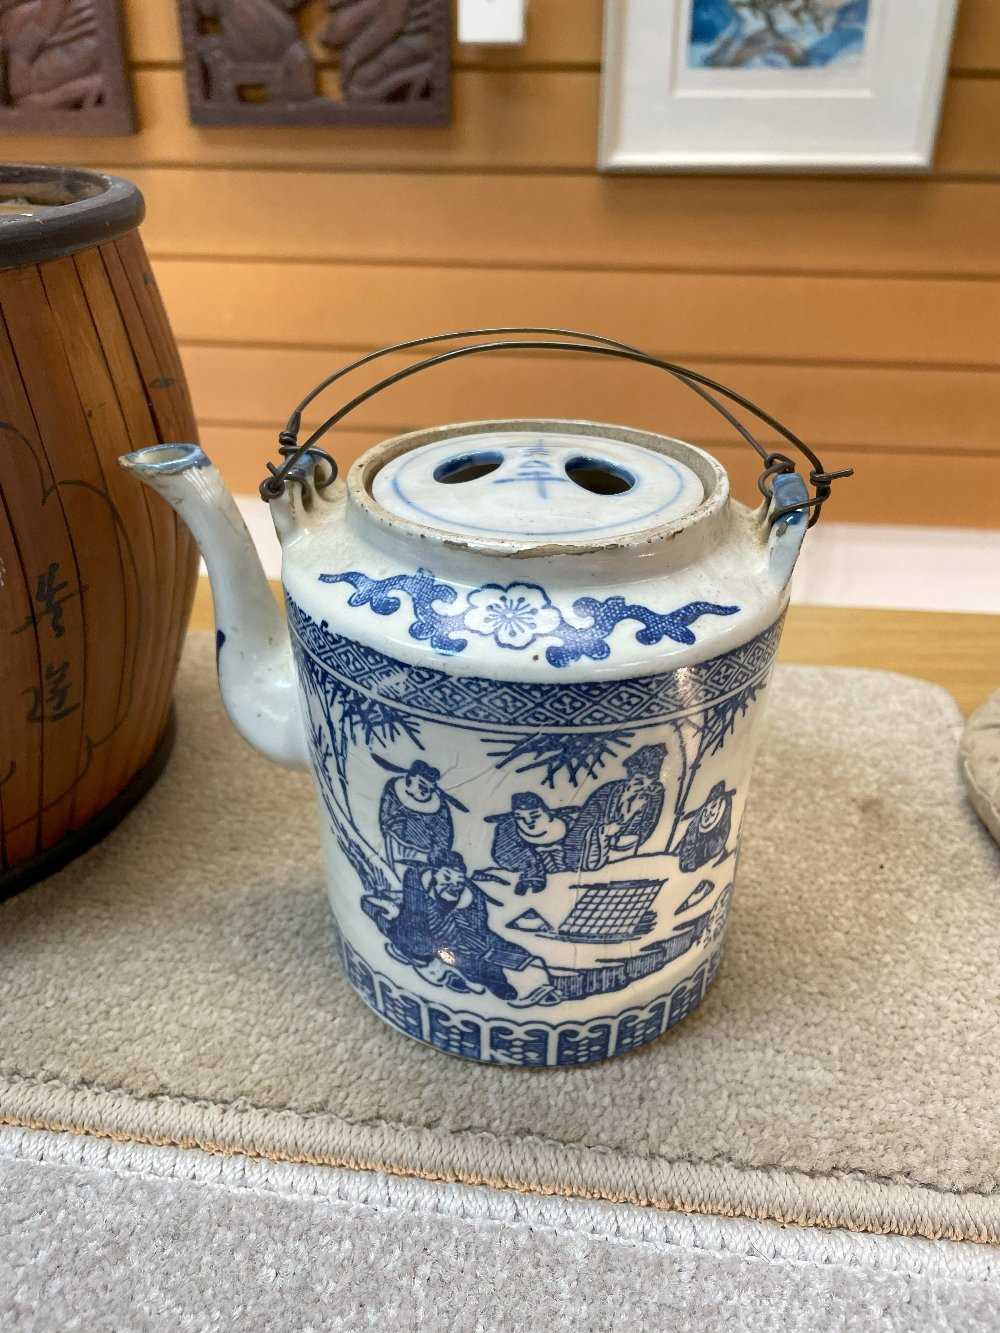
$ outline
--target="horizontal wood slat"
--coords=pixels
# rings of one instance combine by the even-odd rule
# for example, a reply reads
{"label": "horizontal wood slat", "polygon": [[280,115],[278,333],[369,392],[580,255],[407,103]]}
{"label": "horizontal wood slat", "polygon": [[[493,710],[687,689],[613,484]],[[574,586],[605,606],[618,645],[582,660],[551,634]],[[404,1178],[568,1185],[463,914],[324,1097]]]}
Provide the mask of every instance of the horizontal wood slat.
{"label": "horizontal wood slat", "polygon": [[[602,0],[534,0],[529,8],[525,46],[507,50],[454,47],[454,55],[457,60],[486,59],[499,63],[589,65],[599,64],[601,57]],[[177,62],[180,58],[180,38],[173,4],[166,0],[124,0],[130,57],[137,62]],[[1000,9],[995,0],[961,0],[951,60],[955,68],[1000,69]]]}
{"label": "horizontal wood slat", "polygon": [[[351,430],[395,431],[446,422],[495,417],[578,417],[625,423],[698,441],[729,440],[731,434],[695,396],[652,371],[596,361],[510,354],[501,358],[479,357],[414,376],[361,407],[346,424]],[[812,443],[830,449],[851,446],[942,452],[1000,454],[1000,372],[985,372],[717,364],[707,368],[714,377],[754,399]],[[181,351],[201,421],[209,424],[283,422],[295,404],[318,380],[353,357],[346,350],[300,351],[188,346]],[[306,418],[315,424],[350,396],[330,392]],[[387,374],[414,359],[397,355],[380,362]]]}
{"label": "horizontal wood slat", "polygon": [[[941,486],[941,461],[933,455],[902,451],[882,451],[846,448],[837,451],[836,466],[856,468],[856,478],[840,483],[827,511],[832,520],[877,523],[912,523],[926,525],[993,527],[1000,525],[1000,456],[974,456],[958,459],[952,466],[960,468],[961,486]],[[275,458],[276,425],[272,430],[256,427],[206,427],[202,432],[202,444],[234,492],[256,495],[266,460]],[[734,495],[746,503],[755,504],[758,463],[747,448],[739,444],[714,445],[711,450],[729,471]],[[334,451],[342,472],[368,447],[385,437],[382,432],[340,432]]]}
{"label": "horizontal wood slat", "polygon": [[[137,71],[134,82],[140,131],[135,135],[110,138],[52,140],[46,160],[122,168],[151,164],[247,167],[410,170],[549,170],[590,172],[596,170],[598,120],[599,74],[591,72],[458,71],[454,77],[454,122],[443,129],[321,128],[200,128],[190,124],[181,71],[172,68]],[[1000,80],[955,77],[948,82],[934,171],[949,175],[1000,175]],[[7,136],[4,151],[8,159],[33,158],[38,140],[28,136]],[[621,182],[612,188],[623,195],[629,184]]]}
{"label": "horizontal wood slat", "polygon": [[375,266],[159,261],[155,268],[178,338],[191,341],[323,346],[380,346],[439,329],[459,329],[483,324],[556,326],[596,330],[668,357],[894,363],[967,364],[1000,360],[1000,282],[788,276],[752,276],[504,270],[499,271]]}
{"label": "horizontal wood slat", "polygon": [[1000,274],[1000,184],[950,184],[933,182],[664,178],[604,179],[597,177],[473,177],[428,175],[254,173],[233,171],[141,170],[128,173],[145,193],[148,209],[143,233],[153,256],[265,257],[369,262],[645,269]]}
{"label": "horizontal wood slat", "polygon": [[951,54],[952,69],[995,70],[1000,68],[1000,9],[995,0],[960,0],[959,8]]}

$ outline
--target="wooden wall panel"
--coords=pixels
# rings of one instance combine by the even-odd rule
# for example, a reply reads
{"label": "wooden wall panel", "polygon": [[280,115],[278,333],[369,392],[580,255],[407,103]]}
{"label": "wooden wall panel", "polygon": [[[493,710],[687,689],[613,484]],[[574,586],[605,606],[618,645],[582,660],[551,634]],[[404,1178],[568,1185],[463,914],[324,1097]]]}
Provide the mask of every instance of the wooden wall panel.
{"label": "wooden wall panel", "polygon": [[[241,128],[200,128],[189,123],[182,71],[176,67],[136,70],[134,83],[139,133],[118,138],[54,140],[47,156],[52,161],[126,169],[145,164],[198,167],[230,165],[341,171],[363,169],[504,172],[518,170],[592,172],[596,161],[600,75],[596,70],[457,70],[453,80],[454,118],[450,127],[401,129],[388,133],[379,128],[255,128],[252,134]],[[1000,114],[1000,83],[990,78],[952,77],[947,88],[934,167],[935,176],[950,178],[1000,173],[1000,137],[995,131]],[[31,157],[32,136],[5,136],[7,158]],[[613,194],[626,194],[629,182],[608,180],[605,187]]]}
{"label": "wooden wall panel", "polygon": [[[954,484],[942,485],[942,464],[932,452],[914,456],[891,449],[876,450],[853,446],[837,449],[837,466],[854,466],[857,476],[837,490],[835,518],[839,521],[885,523],[887,500],[899,487],[901,467],[905,469],[910,491],[908,522],[925,525],[990,527],[997,525],[996,498],[1000,491],[1000,458],[988,455],[965,455],[955,459]],[[204,429],[202,444],[234,491],[254,495],[265,473],[265,461],[276,460],[277,424],[271,428],[219,426]],[[712,450],[730,472],[734,496],[749,504],[756,503],[755,480],[759,470],[752,452],[739,443],[713,444]],[[333,451],[343,471],[364,451],[388,436],[386,431],[344,431],[334,437]]]}
{"label": "wooden wall panel", "polygon": [[960,0],[959,11],[952,53],[952,64],[955,69],[986,70],[992,71],[1000,67],[1000,9],[995,0]]}
{"label": "wooden wall panel", "polygon": [[[758,402],[827,452],[853,445],[935,453],[944,469],[949,452],[999,455],[996,421],[1000,420],[1000,372],[738,364],[722,362],[706,366],[705,371]],[[446,422],[506,416],[581,417],[624,423],[705,442],[731,440],[729,429],[694,395],[654,371],[599,361],[511,354],[498,357],[479,357],[427,371],[392,388],[358,409],[348,427],[392,433]],[[203,419],[211,423],[278,423],[313,385],[353,356],[343,348],[322,351],[188,345],[182,350],[185,368]],[[350,396],[331,392],[305,416],[314,425]],[[411,362],[414,357],[398,355],[381,362],[387,374]]]}
{"label": "wooden wall panel", "polygon": [[362,173],[310,175],[288,172],[139,170],[127,173],[142,187],[149,206],[145,234],[154,257],[187,256],[549,268],[750,272],[1000,275],[1000,181],[975,184],[858,179],[851,181],[641,177],[611,180],[595,176],[498,176]]}
{"label": "wooden wall panel", "polygon": [[[455,45],[454,54],[459,62],[486,61],[500,65],[557,64],[568,67],[599,67],[601,56],[602,0],[536,0],[530,5],[526,46],[510,50],[465,48]],[[132,59],[145,63],[177,63],[180,58],[180,39],[173,5],[160,0],[123,0]],[[951,63],[958,69],[995,69],[1000,67],[1000,9],[995,0],[961,0]]]}
{"label": "wooden wall panel", "polygon": [[839,362],[959,364],[1000,361],[1000,282],[744,275],[503,270],[419,267],[160,261],[156,270],[180,338],[190,341],[327,346],[379,346],[427,333],[430,310],[437,330],[473,327],[485,317],[499,326],[522,324],[594,329],[673,359],[700,358]]}
{"label": "wooden wall panel", "polygon": [[[531,0],[525,46],[510,48],[469,48],[453,43],[453,58],[459,65],[486,64],[498,66],[552,64],[570,67],[596,67],[600,61],[602,18],[602,0]],[[181,43],[173,5],[162,0],[123,0],[132,59],[138,63],[177,63],[180,59]]]}
{"label": "wooden wall panel", "polygon": [[[837,495],[836,517],[1000,526],[1000,2],[962,0],[934,169],[924,177],[602,176],[595,171],[601,48],[601,0],[532,0],[526,46],[506,51],[455,47],[454,123],[442,130],[198,129],[188,122],[173,0],[124,0],[141,132],[130,138],[80,141],[8,138],[7,157],[85,162],[131,175],[148,197],[145,235],[184,354],[205,436],[238,486],[256,486],[276,426],[298,396],[353,350],[458,325],[537,321],[589,326],[699,365],[748,393],[860,475]],[[463,364],[411,382],[365,408],[335,447],[347,457],[380,434],[466,416],[577,414],[644,425],[711,444],[749,485],[752,467],[696,400],[637,369],[611,364],[513,355]]]}
{"label": "wooden wall panel", "polygon": [[[138,69],[134,82],[140,132],[136,136],[72,142],[64,139],[54,146],[54,159],[126,167],[138,164],[271,166],[333,169],[384,168],[433,169],[592,168],[596,159],[598,74],[587,72],[457,70],[454,76],[454,118],[451,127],[401,129],[388,132],[381,128],[305,128],[257,127],[249,134],[245,128],[200,128],[189,124],[182,72],[175,67]],[[971,161],[990,149],[963,141],[958,152]],[[32,141],[24,136],[7,138],[9,155],[16,155]],[[539,119],[554,115],[552,136],[538,134]],[[503,116],[495,115],[498,102],[504,106]]]}

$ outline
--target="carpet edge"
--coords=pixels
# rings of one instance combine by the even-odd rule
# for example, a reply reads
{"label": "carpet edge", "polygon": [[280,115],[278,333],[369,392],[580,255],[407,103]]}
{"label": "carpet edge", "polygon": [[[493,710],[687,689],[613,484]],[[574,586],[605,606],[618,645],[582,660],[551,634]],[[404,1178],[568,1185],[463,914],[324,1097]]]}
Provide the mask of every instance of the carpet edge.
{"label": "carpet edge", "polygon": [[612,1205],[557,1197],[540,1198],[481,1187],[433,1183],[328,1167],[273,1163],[240,1155],[220,1158],[197,1150],[110,1143],[85,1135],[58,1135],[46,1131],[0,1128],[0,1163],[19,1163],[42,1169],[78,1170],[99,1175],[173,1182],[181,1186],[279,1198],[292,1205],[361,1208],[378,1213],[429,1215],[475,1224],[490,1223],[533,1233],[543,1229],[560,1236],[585,1235],[614,1244],[740,1255],[755,1261],[810,1264],[906,1274],[910,1278],[959,1280],[971,1284],[990,1284],[1000,1278],[1000,1248],[965,1242],[942,1241],[785,1226],[776,1223],[702,1216],[627,1205]]}
{"label": "carpet edge", "polygon": [[425,1181],[487,1187],[501,1191],[641,1206],[684,1213],[885,1235],[1000,1245],[1000,1193],[949,1192],[929,1185],[878,1180],[857,1173],[817,1176],[793,1169],[665,1160],[532,1140],[518,1140],[520,1166],[505,1141],[495,1140],[486,1154],[481,1134],[452,1134],[445,1140],[429,1129],[358,1125],[328,1114],[311,1122],[291,1112],[265,1112],[203,1102],[195,1105],[167,1097],[146,1102],[85,1089],[74,1090],[61,1110],[46,1104],[45,1085],[0,1083],[0,1125],[132,1144],[200,1150],[206,1154],[332,1167]]}

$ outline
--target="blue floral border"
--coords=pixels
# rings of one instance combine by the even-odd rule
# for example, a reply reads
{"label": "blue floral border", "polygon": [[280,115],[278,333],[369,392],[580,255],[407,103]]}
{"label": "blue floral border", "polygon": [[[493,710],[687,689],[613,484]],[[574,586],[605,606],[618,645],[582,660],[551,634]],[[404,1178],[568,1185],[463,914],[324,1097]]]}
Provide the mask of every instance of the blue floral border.
{"label": "blue floral border", "polygon": [[[376,579],[356,570],[318,576],[326,584],[348,583],[354,590],[347,600],[351,608],[369,607],[378,616],[394,616],[401,608],[400,593],[410,597],[413,618],[407,632],[442,653],[457,654],[466,650],[469,634],[492,638],[497,647],[520,652],[541,639],[558,639],[546,648],[546,660],[558,669],[584,658],[606,660],[612,653],[607,639],[618,624],[628,621],[640,623],[634,639],[643,646],[653,646],[665,639],[692,646],[697,640],[690,626],[705,615],[728,617],[738,613],[740,607],[695,600],[664,614],[616,595],[603,599],[588,596],[575,599],[570,610],[584,625],[571,623],[541,585],[522,582],[485,584],[465,594],[465,605],[458,605],[460,594],[455,586],[438,581],[428,569]],[[456,607],[450,614],[441,607]]]}

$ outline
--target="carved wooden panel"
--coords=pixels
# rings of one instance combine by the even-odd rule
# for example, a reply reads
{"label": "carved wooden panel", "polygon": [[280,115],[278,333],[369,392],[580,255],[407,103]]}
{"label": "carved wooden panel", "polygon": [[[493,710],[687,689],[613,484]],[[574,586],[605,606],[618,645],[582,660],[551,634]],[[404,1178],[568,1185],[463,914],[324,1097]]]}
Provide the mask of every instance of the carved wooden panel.
{"label": "carved wooden panel", "polygon": [[120,4],[115,0],[0,0],[0,134],[117,135],[132,133],[135,127],[123,51]]}
{"label": "carved wooden panel", "polygon": [[449,120],[450,6],[446,0],[308,0],[179,0],[190,114],[194,123],[204,125],[441,125]]}

